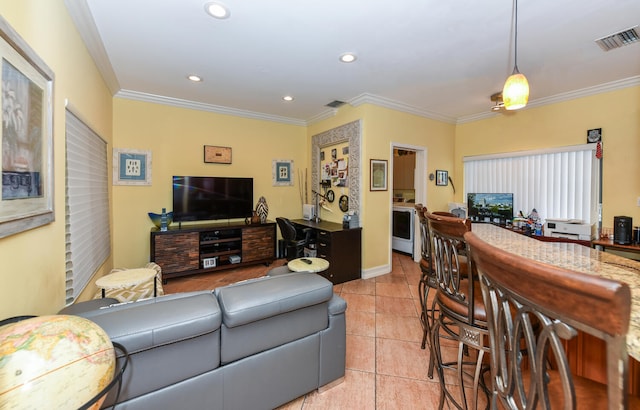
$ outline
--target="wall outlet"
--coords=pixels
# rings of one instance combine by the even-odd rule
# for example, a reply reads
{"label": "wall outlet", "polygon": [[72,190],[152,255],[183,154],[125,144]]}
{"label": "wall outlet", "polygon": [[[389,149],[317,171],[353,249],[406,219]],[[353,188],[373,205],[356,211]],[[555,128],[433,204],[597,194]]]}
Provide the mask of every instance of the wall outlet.
{"label": "wall outlet", "polygon": [[639,206],[640,208],[640,197],[638,197],[637,200],[637,206]]}

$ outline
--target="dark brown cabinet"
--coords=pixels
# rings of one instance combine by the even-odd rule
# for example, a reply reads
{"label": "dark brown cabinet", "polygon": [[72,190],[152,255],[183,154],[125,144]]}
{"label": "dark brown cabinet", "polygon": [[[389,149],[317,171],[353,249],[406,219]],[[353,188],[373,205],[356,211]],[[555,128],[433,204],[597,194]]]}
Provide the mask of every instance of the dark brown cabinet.
{"label": "dark brown cabinet", "polygon": [[361,236],[362,228],[343,229],[342,224],[322,221],[318,223],[299,219],[291,221],[300,229],[311,228],[312,230],[311,238],[316,241],[317,257],[325,259],[329,262],[329,270],[318,273],[328,279],[333,283],[337,284],[360,278],[362,266],[361,259],[362,250],[361,247]]}
{"label": "dark brown cabinet", "polygon": [[162,269],[163,282],[171,278],[231,268],[245,265],[263,263],[269,264],[275,260],[276,224],[271,221],[264,224],[247,225],[241,224],[211,224],[169,229],[163,232],[155,228],[151,230],[150,243],[150,260],[158,264]]}

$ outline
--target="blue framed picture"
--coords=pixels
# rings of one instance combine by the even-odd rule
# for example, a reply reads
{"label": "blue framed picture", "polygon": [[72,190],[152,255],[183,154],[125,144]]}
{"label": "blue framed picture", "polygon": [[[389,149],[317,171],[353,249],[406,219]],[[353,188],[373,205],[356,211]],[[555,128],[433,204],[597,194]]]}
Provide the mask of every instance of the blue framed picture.
{"label": "blue framed picture", "polygon": [[272,164],[272,168],[273,186],[293,186],[293,160],[273,160]]}
{"label": "blue framed picture", "polygon": [[151,152],[147,151],[127,149],[122,149],[114,148],[113,153],[113,185],[151,185]]}

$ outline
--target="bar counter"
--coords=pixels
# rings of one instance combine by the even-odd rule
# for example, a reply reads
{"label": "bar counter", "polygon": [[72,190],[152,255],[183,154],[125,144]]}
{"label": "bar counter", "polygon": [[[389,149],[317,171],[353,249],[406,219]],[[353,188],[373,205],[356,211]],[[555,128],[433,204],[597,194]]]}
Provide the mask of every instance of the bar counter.
{"label": "bar counter", "polygon": [[533,260],[576,271],[600,276],[628,284],[631,291],[631,316],[627,341],[627,348],[629,356],[640,361],[640,262],[573,243],[544,242],[489,224],[474,223],[471,230],[480,238],[486,242],[505,251]]}

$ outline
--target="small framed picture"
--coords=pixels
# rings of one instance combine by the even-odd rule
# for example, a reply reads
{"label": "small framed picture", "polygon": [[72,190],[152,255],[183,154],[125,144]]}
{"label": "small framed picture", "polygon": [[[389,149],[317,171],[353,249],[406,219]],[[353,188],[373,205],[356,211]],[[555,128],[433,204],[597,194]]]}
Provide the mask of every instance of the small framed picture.
{"label": "small framed picture", "polygon": [[147,151],[128,149],[123,149],[113,148],[113,185],[151,185],[151,151]]}
{"label": "small framed picture", "polygon": [[387,160],[371,159],[370,162],[370,191],[387,191],[387,186],[388,164]]}
{"label": "small framed picture", "polygon": [[232,151],[231,147],[210,146],[206,145],[204,147],[204,162],[207,163],[232,164]]}
{"label": "small framed picture", "polygon": [[595,129],[591,129],[587,131],[587,143],[595,143],[601,141],[602,135],[602,128],[599,128]]}
{"label": "small framed picture", "polygon": [[436,170],[436,185],[439,186],[447,186],[448,184],[448,171],[444,170]]}
{"label": "small framed picture", "polygon": [[294,160],[276,159],[272,161],[272,172],[273,186],[293,186],[293,175],[294,171],[293,168]]}

